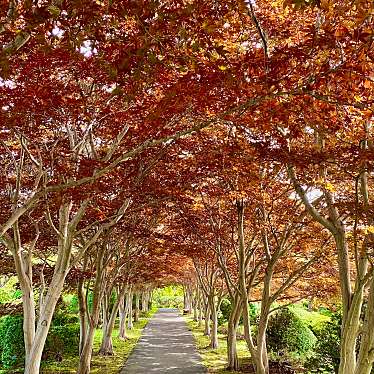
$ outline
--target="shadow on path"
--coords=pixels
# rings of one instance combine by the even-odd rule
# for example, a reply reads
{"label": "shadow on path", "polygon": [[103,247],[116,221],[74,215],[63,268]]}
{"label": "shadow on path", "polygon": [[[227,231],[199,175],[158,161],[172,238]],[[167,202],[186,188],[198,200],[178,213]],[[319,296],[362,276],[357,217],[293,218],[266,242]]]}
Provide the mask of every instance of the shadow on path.
{"label": "shadow on path", "polygon": [[179,314],[178,309],[159,309],[143,330],[143,334],[135,348],[128,359],[120,374],[136,374],[159,373],[192,374],[198,374],[207,372],[201,362],[201,358],[196,349],[192,334],[188,329],[187,325],[183,318]]}

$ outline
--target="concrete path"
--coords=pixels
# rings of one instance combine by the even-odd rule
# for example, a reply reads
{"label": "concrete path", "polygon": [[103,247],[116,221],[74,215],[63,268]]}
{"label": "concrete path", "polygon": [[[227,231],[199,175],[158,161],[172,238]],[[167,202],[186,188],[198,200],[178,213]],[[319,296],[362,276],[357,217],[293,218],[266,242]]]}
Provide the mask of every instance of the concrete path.
{"label": "concrete path", "polygon": [[176,309],[159,309],[143,330],[143,334],[134,350],[132,352],[120,374],[140,374],[155,373],[190,374],[199,374],[207,372],[201,362],[201,358],[197,352],[192,334],[188,329],[187,324]]}

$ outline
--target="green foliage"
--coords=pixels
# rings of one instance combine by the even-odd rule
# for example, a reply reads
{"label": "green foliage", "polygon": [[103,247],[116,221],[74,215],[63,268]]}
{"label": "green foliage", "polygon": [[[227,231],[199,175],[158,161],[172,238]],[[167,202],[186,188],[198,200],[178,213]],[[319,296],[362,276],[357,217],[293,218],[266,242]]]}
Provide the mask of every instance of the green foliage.
{"label": "green foliage", "polygon": [[[230,299],[228,298],[224,298],[221,303],[219,313],[218,312],[219,317],[218,321],[219,325],[223,325],[224,323],[228,322],[232,308]],[[259,308],[258,304],[253,303],[249,303],[249,308],[251,324],[255,325],[256,324],[259,313]],[[240,319],[240,325],[242,322],[242,316]]]}
{"label": "green foliage", "polygon": [[342,319],[341,312],[338,312],[333,314],[330,321],[326,322],[319,329],[313,330],[317,340],[314,350],[314,354],[306,361],[305,367],[312,373],[337,373],[339,365],[340,332]]}
{"label": "green foliage", "polygon": [[0,320],[0,353],[1,363],[4,368],[9,368],[14,366],[22,362],[24,358],[25,352],[24,348],[23,331],[23,320],[22,316],[6,316]]}
{"label": "green foliage", "polygon": [[333,314],[333,312],[329,309],[325,307],[320,307],[318,310],[318,312],[322,315],[329,317],[331,317]]}
{"label": "green foliage", "polygon": [[277,354],[284,353],[296,353],[300,355],[308,353],[315,346],[316,338],[313,333],[301,319],[295,315],[292,311],[287,308],[283,308],[274,315],[270,317],[267,332],[267,342],[269,350]]}
{"label": "green foliage", "polygon": [[176,308],[180,309],[183,308],[183,297],[181,296],[161,296],[156,300],[155,301],[155,305],[157,305],[157,307],[164,308]]}
{"label": "green foliage", "polygon": [[78,298],[76,294],[65,294],[67,295],[63,295],[63,299],[66,306],[66,309],[68,313],[72,313],[74,314],[79,312],[79,305]]}
{"label": "green foliage", "polygon": [[77,315],[73,314],[69,314],[62,312],[55,314],[52,321],[52,326],[64,326],[68,324],[75,324],[79,323],[79,318]]}
{"label": "green foliage", "polygon": [[[78,354],[79,338],[79,330],[78,317],[74,315],[59,313],[54,318],[49,332],[47,338],[45,348],[43,352],[43,359],[48,359],[61,360],[64,355]],[[0,321],[0,365],[5,368],[11,368],[23,362],[25,354],[23,330],[23,316],[5,316]]]}
{"label": "green foliage", "polygon": [[183,288],[180,286],[166,286],[168,287],[160,288],[156,289],[153,293],[153,303],[156,307],[167,308],[179,308],[179,309],[183,308]]}
{"label": "green foliage", "polygon": [[228,298],[224,298],[221,303],[220,308],[218,312],[218,324],[221,325],[222,325],[229,320],[229,317],[232,309],[231,302]]}
{"label": "green foliage", "polygon": [[289,311],[290,310],[298,317],[313,331],[323,325],[323,323],[328,322],[330,319],[331,313],[330,311],[330,315],[324,314],[314,311],[309,311],[304,305],[300,304],[294,304],[290,306],[289,307]]}
{"label": "green foliage", "polygon": [[43,359],[51,359],[59,361],[66,355],[72,355],[78,354],[79,340],[79,325],[76,323],[73,324],[57,325],[52,326],[49,332],[46,343],[43,353]]}
{"label": "green foliage", "polygon": [[250,303],[249,305],[250,321],[252,325],[254,325],[258,322],[259,312],[260,309],[259,304],[255,303]]}
{"label": "green foliage", "polygon": [[2,287],[0,287],[0,304],[3,303],[8,303],[20,298],[22,294],[20,290],[16,288],[17,286],[18,281],[16,277],[10,277]]}

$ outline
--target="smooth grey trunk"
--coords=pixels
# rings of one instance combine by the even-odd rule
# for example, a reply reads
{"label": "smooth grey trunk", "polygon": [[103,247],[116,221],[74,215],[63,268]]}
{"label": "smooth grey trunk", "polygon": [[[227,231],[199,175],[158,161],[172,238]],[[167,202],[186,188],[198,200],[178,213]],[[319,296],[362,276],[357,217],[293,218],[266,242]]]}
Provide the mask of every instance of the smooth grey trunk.
{"label": "smooth grey trunk", "polygon": [[237,291],[233,300],[231,300],[232,304],[232,308],[230,314],[228,322],[227,343],[227,354],[228,368],[229,370],[238,371],[240,367],[237,350],[237,330],[241,314],[241,305],[240,296]]}
{"label": "smooth grey trunk", "polygon": [[78,365],[77,374],[89,374],[91,365],[92,353],[93,342],[96,328],[95,324],[92,320],[89,324],[88,329],[84,343],[82,349],[80,356],[79,364]]}
{"label": "smooth grey trunk", "polygon": [[[94,336],[98,324],[100,313],[100,307],[104,293],[105,279],[105,275],[103,263],[104,254],[106,246],[105,243],[99,246],[95,262],[96,273],[94,285],[92,293],[92,308],[90,312],[88,309],[88,291],[87,289],[85,296],[83,292],[83,280],[81,286],[79,299],[80,307],[80,325],[85,324],[87,331],[85,331],[85,335],[80,337],[80,341],[82,341],[82,346],[80,350],[80,356],[77,370],[77,374],[89,374],[91,362]],[[86,264],[87,257],[83,261]]]}
{"label": "smooth grey trunk", "polygon": [[120,297],[119,310],[119,333],[118,337],[122,340],[123,340],[127,339],[126,332],[126,325],[127,309],[127,305],[125,305],[125,293],[121,293]]}
{"label": "smooth grey trunk", "polygon": [[53,277],[51,284],[46,295],[44,304],[41,309],[41,313],[38,320],[35,336],[27,359],[25,363],[25,374],[38,374],[39,372],[42,354],[50,326],[55,308],[62,291],[66,273],[62,273],[59,277]]}
{"label": "smooth grey trunk", "polygon": [[[364,290],[365,284],[373,276],[368,271],[368,262],[367,255],[365,250],[355,258],[357,273],[353,292],[352,287],[349,254],[349,247],[347,241],[345,226],[334,203],[334,196],[330,191],[324,190],[324,200],[329,211],[329,217],[325,218],[321,213],[316,210],[310,202],[305,191],[296,178],[296,174],[293,166],[289,166],[288,169],[289,176],[296,191],[310,215],[320,224],[330,231],[334,238],[337,252],[343,311],[341,335],[339,374],[349,374],[356,373],[361,364],[357,362],[356,353],[357,339],[359,335],[360,327],[360,318],[364,296]],[[365,357],[370,355],[370,351],[364,354],[363,350],[370,347],[364,345],[361,351],[360,359],[366,361],[363,365],[363,370],[366,370],[367,364]],[[360,182],[362,191],[366,190],[367,181],[361,177]],[[363,195],[364,208],[368,206],[368,197],[365,192]],[[361,338],[365,342],[367,332],[363,331]],[[325,168],[322,170],[324,175],[327,173]]]}
{"label": "smooth grey trunk", "polygon": [[198,307],[198,327],[201,327],[203,319],[203,307],[202,296],[200,295],[199,294],[200,298],[199,296]]}
{"label": "smooth grey trunk", "polygon": [[104,356],[113,355],[112,333],[113,331],[114,326],[119,307],[120,299],[119,294],[113,307],[105,326],[103,324],[103,335],[100,349],[99,350],[98,354]]}
{"label": "smooth grey trunk", "polygon": [[211,295],[208,297],[209,307],[211,314],[212,325],[210,337],[211,337],[210,342],[210,347],[213,349],[217,349],[219,344],[218,341],[218,325],[217,310],[217,306],[214,295]]}
{"label": "smooth grey trunk", "polygon": [[197,287],[195,295],[193,302],[193,319],[194,321],[198,321],[198,307],[200,296],[200,292],[199,287]]}
{"label": "smooth grey trunk", "polygon": [[80,330],[79,351],[79,355],[81,355],[83,350],[83,347],[87,338],[88,329],[87,312],[88,314],[87,307],[85,298],[84,287],[84,283],[83,279],[80,279],[78,283],[77,294],[78,298],[79,312]]}
{"label": "smooth grey trunk", "polygon": [[128,320],[127,326],[129,330],[132,330],[133,328],[133,310],[132,306],[133,302],[133,293],[131,285],[127,294],[126,303],[127,310]]}
{"label": "smooth grey trunk", "polygon": [[25,362],[31,361],[29,357],[31,350],[35,337],[35,324],[36,320],[35,309],[35,304],[32,289],[30,288],[25,289],[21,285],[22,294],[23,308],[23,312],[24,316],[23,321],[24,339],[25,345]]}
{"label": "smooth grey trunk", "polygon": [[370,374],[372,370],[374,358],[374,278],[372,278],[370,284],[368,299],[365,316],[365,319],[362,327],[363,335],[362,333],[360,348],[357,360],[357,365],[354,374]]}
{"label": "smooth grey trunk", "polygon": [[184,310],[188,311],[188,313],[191,313],[192,309],[192,293],[191,286],[189,285],[185,285],[184,288]]}
{"label": "smooth grey trunk", "polygon": [[210,324],[211,313],[210,308],[208,302],[206,302],[205,309],[205,314],[204,312],[205,317],[204,326],[205,326],[204,331],[204,335],[209,336],[211,335],[211,331]]}
{"label": "smooth grey trunk", "polygon": [[134,318],[134,322],[138,322],[139,321],[140,305],[140,296],[138,291],[136,292],[135,293],[135,301]]}
{"label": "smooth grey trunk", "polygon": [[147,288],[146,288],[142,291],[141,298],[141,308],[142,312],[148,312],[149,296],[149,292]]}
{"label": "smooth grey trunk", "polygon": [[244,201],[237,201],[238,221],[238,235],[239,257],[239,288],[241,296],[241,300],[243,308],[242,312],[244,329],[244,336],[255,368],[256,374],[268,374],[268,362],[262,361],[267,358],[267,353],[264,357],[262,350],[265,348],[260,340],[260,345],[257,341],[257,348],[255,345],[252,337],[249,306],[249,300],[246,279],[246,272],[247,268],[246,261],[246,256],[244,232]]}

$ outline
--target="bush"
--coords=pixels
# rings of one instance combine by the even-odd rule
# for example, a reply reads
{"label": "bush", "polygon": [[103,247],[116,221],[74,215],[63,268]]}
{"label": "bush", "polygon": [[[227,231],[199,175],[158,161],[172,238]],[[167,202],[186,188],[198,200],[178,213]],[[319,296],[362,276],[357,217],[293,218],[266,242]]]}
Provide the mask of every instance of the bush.
{"label": "bush", "polygon": [[339,312],[333,314],[330,321],[323,324],[322,327],[314,332],[317,338],[313,356],[308,359],[305,365],[305,367],[311,371],[309,372],[316,373],[326,372],[331,373],[337,373],[340,360],[339,356],[340,354],[340,333],[342,318],[341,313]]}
{"label": "bush", "polygon": [[221,303],[220,308],[218,311],[218,324],[221,325],[222,325],[229,320],[229,317],[232,309],[231,302],[228,298],[224,298]]}
{"label": "bush", "polygon": [[78,355],[79,339],[79,325],[75,323],[73,324],[69,324],[58,326],[52,326],[49,332],[46,343],[43,353],[43,359],[50,359],[60,361],[64,355]]}
{"label": "bush", "polygon": [[[232,308],[231,304],[231,300],[228,298],[224,298],[221,303],[219,313],[218,312],[219,317],[218,322],[220,326],[226,322],[228,322]],[[251,303],[249,305],[250,321],[253,326],[257,323],[259,309],[257,304]],[[242,324],[243,322],[242,317],[241,315],[239,323]]]}
{"label": "bush", "polygon": [[75,324],[79,323],[79,318],[77,315],[64,313],[58,313],[54,315],[52,322],[52,326],[63,326],[69,324]]}
{"label": "bush", "polygon": [[[68,323],[69,321],[76,322],[77,316],[68,316],[58,315],[54,320],[49,332],[47,338],[43,354],[43,359],[61,360],[64,355],[77,355],[79,344],[79,324],[75,323]],[[23,363],[25,356],[23,329],[23,316],[6,316],[0,320],[0,364],[5,368],[10,368]]]}
{"label": "bush", "polygon": [[267,332],[267,343],[269,350],[278,355],[288,353],[296,353],[300,355],[306,354],[315,346],[316,338],[311,330],[292,312],[288,308],[284,308],[271,317],[270,316]]}
{"label": "bush", "polygon": [[166,308],[177,308],[182,309],[183,307],[183,296],[160,296],[156,301],[156,303],[157,307]]}
{"label": "bush", "polygon": [[79,311],[79,304],[77,295],[73,295],[70,299],[67,306],[67,309],[69,313],[78,313]]}
{"label": "bush", "polygon": [[1,355],[0,357],[2,366],[5,368],[10,368],[14,366],[23,362],[25,354],[23,332],[23,320],[22,316],[5,316],[0,323],[0,351]]}
{"label": "bush", "polygon": [[258,323],[259,313],[259,306],[258,304],[250,303],[249,305],[250,321],[252,325],[256,325]]}

